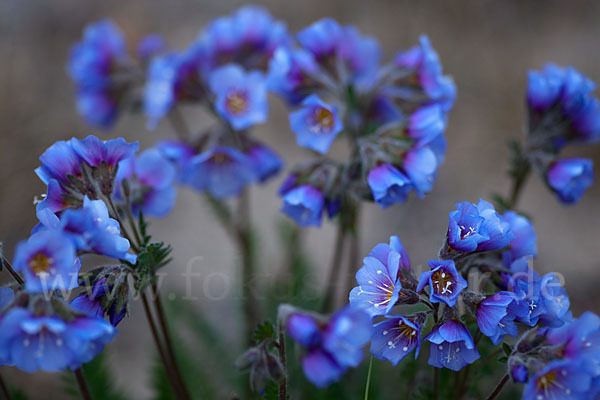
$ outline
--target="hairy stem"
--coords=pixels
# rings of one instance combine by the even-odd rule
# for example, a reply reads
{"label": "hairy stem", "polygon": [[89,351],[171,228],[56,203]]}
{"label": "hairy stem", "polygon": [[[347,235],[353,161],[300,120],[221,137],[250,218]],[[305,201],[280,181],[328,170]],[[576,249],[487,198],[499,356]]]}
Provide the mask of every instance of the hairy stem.
{"label": "hairy stem", "polygon": [[22,286],[25,283],[22,277],[16,272],[12,266],[5,257],[4,258],[3,255],[1,260],[2,264],[8,271],[18,284]]}
{"label": "hairy stem", "polygon": [[75,376],[79,389],[81,396],[84,400],[92,400],[92,397],[88,386],[85,377],[81,368],[76,368],[73,372]]}
{"label": "hairy stem", "polygon": [[141,296],[144,307],[146,317],[151,330],[152,336],[154,341],[162,363],[165,369],[167,376],[174,391],[177,397],[181,399],[190,399],[189,395],[186,392],[181,386],[177,378],[174,374],[168,358],[165,352],[151,311],[149,302],[146,293],[142,293]]}
{"label": "hairy stem", "polygon": [[278,327],[278,350],[279,354],[280,362],[284,370],[283,377],[279,384],[279,400],[287,400],[287,374],[286,357],[285,334],[284,332],[285,330],[284,324],[279,320]]}
{"label": "hairy stem", "polygon": [[152,298],[158,319],[158,325],[161,331],[165,344],[166,352],[173,367],[174,374],[183,390],[188,398],[190,397],[189,392],[186,385],[178,363],[174,349],[173,342],[169,331],[163,306],[156,283],[152,285],[153,294]]}
{"label": "hairy stem", "polygon": [[500,393],[507,382],[508,382],[509,378],[508,374],[505,374],[501,380],[498,383],[492,392],[487,398],[487,400],[494,400]]}
{"label": "hairy stem", "polygon": [[338,225],[335,243],[335,247],[332,259],[328,278],[326,282],[327,287],[322,306],[322,311],[325,313],[330,312],[333,306],[333,301],[337,285],[334,284],[339,273],[341,265],[343,250],[346,233],[343,222],[340,220]]}

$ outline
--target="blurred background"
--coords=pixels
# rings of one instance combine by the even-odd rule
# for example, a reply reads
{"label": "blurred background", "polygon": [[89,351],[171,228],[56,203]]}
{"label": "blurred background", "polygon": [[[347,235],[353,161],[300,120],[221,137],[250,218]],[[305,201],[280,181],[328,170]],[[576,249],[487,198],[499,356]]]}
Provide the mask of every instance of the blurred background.
{"label": "blurred background", "polygon": [[[540,68],[547,61],[574,66],[596,82],[600,82],[600,2],[588,1],[413,1],[305,0],[297,2],[281,1],[254,2],[265,6],[277,18],[286,21],[292,33],[323,17],[333,17],[379,39],[386,58],[417,43],[419,35],[426,32],[440,56],[445,73],[453,76],[459,91],[446,134],[449,144],[446,158],[432,193],[422,200],[412,195],[407,202],[384,211],[374,204],[364,205],[361,217],[361,256],[393,234],[399,235],[416,266],[435,258],[447,227],[447,215],[457,201],[490,198],[491,192],[509,192],[507,141],[522,137],[525,120],[524,103],[527,70]],[[114,19],[126,35],[131,51],[139,39],[152,31],[164,35],[172,49],[184,49],[208,21],[247,3],[234,1],[176,0],[85,1],[65,0],[0,0],[0,236],[7,258],[12,258],[15,243],[27,237],[36,220],[32,200],[46,189],[32,171],[38,166],[38,156],[56,140],[92,134],[75,111],[73,87],[65,70],[70,46],[80,39],[85,24],[106,17]],[[239,291],[235,286],[238,269],[238,256],[208,208],[194,192],[181,189],[175,210],[166,219],[153,221],[150,229],[155,238],[173,244],[175,260],[168,268],[162,293],[176,299],[187,289],[181,274],[189,263],[200,276],[193,281],[193,306],[217,327],[218,332],[235,343],[239,329]],[[600,185],[594,184],[575,207],[561,206],[536,175],[531,177],[518,208],[532,216],[538,235],[539,258],[534,265],[539,272],[557,271],[563,274],[576,316],[586,309],[598,311],[600,300],[595,296],[600,279]],[[139,302],[133,303],[131,315],[119,326],[121,333],[107,350],[116,381],[133,399],[149,399],[147,363],[151,362],[152,344]],[[284,218],[276,192],[284,173],[273,182],[252,188],[252,216],[260,232],[260,284],[270,281],[275,271],[285,268],[277,226]],[[296,146],[287,122],[287,110],[278,99],[272,98],[269,122],[255,129],[258,136],[277,150],[287,162],[287,168],[309,156]],[[304,245],[315,274],[312,281],[321,288],[328,272],[335,228],[328,220],[321,229],[312,228],[304,232]],[[147,131],[143,115],[121,117],[113,131],[95,134],[106,139],[122,136],[129,141],[139,140],[143,149],[161,138],[175,138],[170,126],[164,122],[155,131]],[[62,399],[60,378],[55,374],[39,373],[31,376],[6,366],[0,369],[12,384],[19,385],[33,398]],[[592,158],[600,166],[600,147],[569,148],[566,154]],[[192,107],[183,109],[190,125],[202,124],[204,115]]]}

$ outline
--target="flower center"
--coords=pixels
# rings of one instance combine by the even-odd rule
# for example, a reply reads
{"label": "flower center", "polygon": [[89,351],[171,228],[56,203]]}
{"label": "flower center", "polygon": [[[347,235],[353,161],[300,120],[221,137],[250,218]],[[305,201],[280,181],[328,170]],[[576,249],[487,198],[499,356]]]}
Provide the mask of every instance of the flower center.
{"label": "flower center", "polygon": [[234,91],[229,92],[226,98],[225,103],[227,108],[229,112],[235,115],[243,113],[247,109],[248,105],[248,101],[246,93],[241,91]]}
{"label": "flower center", "polygon": [[412,339],[417,333],[417,331],[413,328],[404,322],[404,321],[400,320],[399,322],[399,326],[400,334],[408,338],[409,338],[409,342],[413,340]]}
{"label": "flower center", "polygon": [[539,377],[536,383],[539,390],[545,392],[553,386],[556,380],[556,373],[555,371],[551,371]]}
{"label": "flower center", "polygon": [[468,237],[475,233],[475,229],[474,228],[470,226],[468,227],[461,225],[459,226],[460,230],[460,234],[461,240],[463,240]]}
{"label": "flower center", "polygon": [[452,294],[452,285],[453,283],[452,276],[441,269],[439,269],[433,273],[432,278],[433,286],[435,293],[443,295],[448,294]]}
{"label": "flower center", "polygon": [[30,259],[29,264],[29,268],[37,275],[43,274],[48,272],[52,263],[52,259],[41,253],[39,253]]}
{"label": "flower center", "polygon": [[218,152],[212,155],[211,160],[216,164],[223,164],[227,163],[231,161],[231,159],[227,154]]}
{"label": "flower center", "polygon": [[312,118],[314,122],[311,128],[312,131],[316,133],[328,133],[332,130],[335,120],[333,113],[329,110],[323,107],[316,107],[313,112]]}

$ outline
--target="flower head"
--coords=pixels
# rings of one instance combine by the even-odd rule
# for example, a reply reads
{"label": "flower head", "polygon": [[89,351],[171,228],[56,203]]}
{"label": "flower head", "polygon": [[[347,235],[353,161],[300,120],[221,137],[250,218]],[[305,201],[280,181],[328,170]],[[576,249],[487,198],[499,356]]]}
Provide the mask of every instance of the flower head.
{"label": "flower head", "polygon": [[[118,201],[123,201],[125,196],[130,196],[132,211],[136,216],[141,209],[145,214],[157,217],[162,217],[169,213],[175,203],[176,191],[173,185],[177,173],[176,168],[163,154],[159,149],[153,148],[144,151],[137,156],[120,161],[116,179],[116,190],[114,196]],[[127,180],[128,194],[123,193],[123,180]]]}
{"label": "flower head", "polygon": [[593,165],[592,160],[576,158],[558,160],[550,166],[546,173],[546,177],[548,184],[562,202],[568,204],[572,204],[578,202],[587,188],[593,183]]}
{"label": "flower head", "polygon": [[114,74],[127,68],[127,56],[124,39],[121,32],[111,20],[102,20],[89,25],[85,28],[83,40],[72,47],[68,68],[71,77],[77,86],[77,107],[79,112],[90,125],[106,129],[112,126],[118,114],[118,105],[122,89],[113,79]]}
{"label": "flower head", "polygon": [[560,281],[553,272],[531,281],[532,280],[512,280],[513,290],[515,297],[515,301],[511,308],[515,315],[516,320],[534,327],[539,322],[547,326],[554,327],[562,326],[568,317],[570,302],[565,290],[561,285]]}
{"label": "flower head", "polygon": [[588,399],[587,393],[591,385],[591,376],[580,369],[578,363],[567,360],[556,360],[549,363],[546,367],[530,378],[528,383],[525,388],[523,395],[523,399],[530,400],[571,399]]}
{"label": "flower head", "polygon": [[283,165],[282,161],[276,153],[268,147],[260,144],[255,144],[245,153],[252,159],[259,182],[265,182],[277,174],[281,169]]}
{"label": "flower head", "polygon": [[478,327],[483,334],[489,337],[496,346],[502,341],[505,334],[516,337],[518,333],[518,329],[514,321],[514,315],[510,314],[508,309],[514,298],[514,294],[510,292],[502,292],[502,291],[488,297],[479,303],[476,307],[476,318]]}
{"label": "flower head", "polygon": [[387,360],[396,365],[411,352],[416,349],[415,358],[418,358],[420,347],[420,327],[415,321],[399,315],[388,315],[385,320],[374,325],[372,334],[370,352],[376,357],[381,360]]}
{"label": "flower head", "polygon": [[289,119],[290,125],[297,137],[297,142],[299,146],[308,148],[323,154],[327,153],[331,145],[343,127],[338,115],[337,108],[324,102],[316,95],[311,95],[304,100],[300,109],[290,114]]}
{"label": "flower head", "polygon": [[411,182],[406,175],[390,164],[383,163],[368,172],[367,181],[372,192],[374,200],[383,208],[386,208],[397,202],[404,202],[412,186]]}
{"label": "flower head", "polygon": [[417,288],[418,293],[426,287],[424,286],[429,286],[430,294],[430,301],[434,303],[441,302],[445,303],[451,307],[455,305],[461,291],[467,287],[467,283],[463,277],[457,271],[453,260],[444,260],[440,261],[432,260],[427,263],[432,270],[422,273]]}
{"label": "flower head", "polygon": [[228,64],[213,71],[210,77],[210,87],[215,97],[215,109],[223,118],[229,122],[234,129],[241,130],[266,121],[268,112],[268,107],[266,95],[266,87],[263,75],[257,71],[246,72],[238,65],[232,64]]}
{"label": "flower head", "polygon": [[356,274],[356,279],[359,285],[350,291],[350,304],[363,309],[368,312],[371,317],[388,314],[392,310],[399,298],[399,294],[402,287],[399,274],[400,268],[410,268],[410,262],[402,244],[397,237],[392,236],[390,240],[390,245],[384,244],[380,244],[375,247],[364,260],[363,265]]}
{"label": "flower head", "polygon": [[127,284],[121,284],[117,286],[110,284],[107,277],[104,277],[95,281],[90,289],[71,300],[70,304],[71,308],[82,313],[103,318],[107,315],[111,324],[116,327],[125,316],[127,312],[127,303],[121,297],[119,291],[125,291],[126,297]]}
{"label": "flower head", "polygon": [[313,54],[303,49],[296,49],[284,47],[280,47],[275,52],[269,64],[269,71],[267,77],[267,86],[269,90],[283,97],[290,105],[297,105],[304,99],[309,91],[320,85],[311,76],[317,73],[318,68]]}
{"label": "flower head", "polygon": [[282,211],[291,218],[295,220],[298,225],[303,226],[320,226],[321,222],[323,209],[325,205],[325,199],[322,192],[318,189],[309,185],[300,185],[282,194],[284,203],[282,207]]}
{"label": "flower head", "polygon": [[111,325],[100,318],[88,316],[77,316],[68,320],[63,319],[57,315],[35,315],[26,309],[17,307],[10,310],[4,315],[0,323],[0,360],[6,364],[15,366],[27,372],[34,372],[38,370],[51,371],[59,371],[67,368],[76,369],[84,363],[89,361],[102,351],[104,345],[112,340],[116,333],[116,329]]}
{"label": "flower head", "polygon": [[166,49],[166,44],[164,39],[161,35],[157,34],[150,34],[141,39],[138,44],[136,49],[137,55],[139,59],[146,62],[156,55],[162,52]]}
{"label": "flower head", "polygon": [[39,292],[54,289],[64,289],[69,290],[78,286],[78,275],[81,264],[76,256],[75,247],[68,236],[58,230],[50,229],[33,234],[27,241],[20,242],[15,251],[14,264],[15,270],[23,273],[25,277],[25,287],[28,292]]}
{"label": "flower head", "polygon": [[346,307],[335,313],[327,323],[322,324],[309,315],[297,312],[290,315],[287,320],[286,326],[289,336],[305,348],[307,353],[302,357],[302,367],[307,379],[319,387],[325,387],[341,378],[347,368],[352,367],[357,367],[361,362],[363,355],[362,347],[369,341],[371,333],[371,324],[370,319],[364,311],[350,307]]}
{"label": "flower head", "polygon": [[239,195],[245,186],[257,180],[257,176],[252,159],[237,149],[230,147],[216,146],[190,159],[184,172],[184,182],[199,191],[207,191],[216,198],[220,199]]}
{"label": "flower head", "polygon": [[446,125],[446,113],[439,104],[434,103],[434,104],[424,106],[418,109],[409,116],[409,121],[407,129],[408,136],[416,140],[418,145],[424,145],[429,143],[435,139],[445,131]]}
{"label": "flower head", "polygon": [[481,357],[480,356],[475,346],[472,336],[463,324],[454,320],[450,320],[440,326],[437,326],[423,339],[431,342],[429,359],[428,364],[438,368],[447,368],[455,371],[459,371],[465,366],[472,363]]}
{"label": "flower head", "polygon": [[509,243],[510,248],[509,252],[512,260],[516,260],[523,257],[537,257],[537,236],[534,228],[530,221],[525,217],[518,214],[513,211],[507,211],[502,216],[503,220],[509,224],[511,233],[513,233],[514,237]]}

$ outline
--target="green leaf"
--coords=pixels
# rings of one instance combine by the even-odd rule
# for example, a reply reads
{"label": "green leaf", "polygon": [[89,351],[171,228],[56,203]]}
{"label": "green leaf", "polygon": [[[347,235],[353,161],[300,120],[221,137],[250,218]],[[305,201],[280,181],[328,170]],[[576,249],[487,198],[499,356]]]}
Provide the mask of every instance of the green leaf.
{"label": "green leaf", "polygon": [[253,334],[253,338],[257,344],[269,338],[275,338],[275,328],[272,322],[268,320],[266,320],[258,325],[255,329]]}
{"label": "green leaf", "polygon": [[512,350],[511,346],[506,343],[502,343],[502,349],[504,353],[508,356],[511,354],[512,354]]}
{"label": "green leaf", "polygon": [[508,359],[508,357],[504,356],[497,358],[497,360],[498,362],[503,363],[507,363]]}

